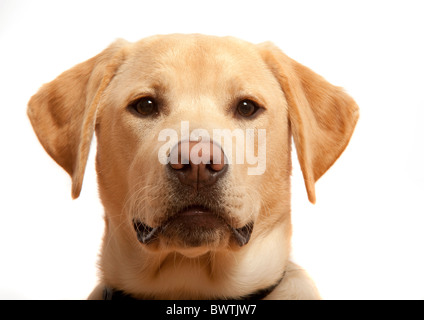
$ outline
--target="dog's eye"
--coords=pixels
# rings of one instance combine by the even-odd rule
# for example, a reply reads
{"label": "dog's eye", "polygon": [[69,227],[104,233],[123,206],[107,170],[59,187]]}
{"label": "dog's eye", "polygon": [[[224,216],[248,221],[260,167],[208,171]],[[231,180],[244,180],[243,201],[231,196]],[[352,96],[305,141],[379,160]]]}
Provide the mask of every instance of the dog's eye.
{"label": "dog's eye", "polygon": [[249,117],[256,113],[259,108],[256,103],[250,100],[243,100],[241,101],[240,101],[237,107],[237,110],[240,115],[244,117]]}
{"label": "dog's eye", "polygon": [[143,97],[131,103],[130,106],[134,110],[141,115],[146,116],[152,115],[156,113],[157,113],[157,105],[154,99],[150,97]]}

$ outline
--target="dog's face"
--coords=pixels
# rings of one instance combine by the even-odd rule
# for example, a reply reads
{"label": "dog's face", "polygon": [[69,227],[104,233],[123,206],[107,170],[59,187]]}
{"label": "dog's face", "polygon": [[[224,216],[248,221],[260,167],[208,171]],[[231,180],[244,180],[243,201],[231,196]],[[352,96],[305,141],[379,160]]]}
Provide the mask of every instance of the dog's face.
{"label": "dog's face", "polygon": [[247,281],[260,289],[262,283],[273,283],[289,257],[291,231],[290,210],[291,137],[294,141],[310,202],[315,202],[315,183],[343,152],[351,136],[358,117],[358,109],[353,99],[312,71],[288,57],[270,43],[255,45],[232,38],[222,38],[198,35],[172,35],[151,37],[132,44],[120,39],[98,55],[65,72],[53,81],[43,86],[29,101],[28,115],[40,141],[46,150],[72,177],[72,196],[79,197],[92,137],[95,131],[97,136],[97,171],[100,194],[105,210],[106,227],[101,265],[104,281],[138,295],[155,294],[159,297],[207,297],[245,294],[252,285],[242,286]]}
{"label": "dog's face", "polygon": [[[290,147],[286,99],[277,81],[254,46],[240,41],[224,39],[211,40],[195,37],[156,37],[136,44],[105,92],[102,107],[99,111],[97,168],[100,173],[99,182],[103,202],[122,209],[127,225],[135,228],[139,239],[146,248],[154,250],[175,250],[192,254],[195,247],[197,255],[212,249],[225,248],[236,249],[246,244],[262,212],[264,219],[282,219],[284,215],[281,211],[272,215],[265,212],[270,179],[274,176],[282,177],[274,187],[284,200],[289,192]],[[160,133],[170,129],[179,135],[174,148],[170,146],[168,153],[186,148],[191,151],[203,143],[203,152],[211,151],[211,161],[199,164],[189,163],[161,163],[158,157],[166,142],[160,140]],[[258,150],[258,129],[263,129],[266,134],[266,148],[262,148],[264,163],[248,164],[245,153],[238,152],[237,147],[244,147],[248,141],[247,129],[254,133],[255,154]],[[211,137],[209,142],[190,142],[182,137],[181,131],[187,130],[191,132],[202,129]],[[214,141],[218,129],[241,134],[229,140]],[[249,174],[248,169],[258,169],[259,164],[267,168],[258,174]],[[226,151],[222,145],[231,140],[232,144]],[[218,160],[226,160],[219,164],[213,161],[218,154]],[[265,161],[273,157],[279,161]]]}

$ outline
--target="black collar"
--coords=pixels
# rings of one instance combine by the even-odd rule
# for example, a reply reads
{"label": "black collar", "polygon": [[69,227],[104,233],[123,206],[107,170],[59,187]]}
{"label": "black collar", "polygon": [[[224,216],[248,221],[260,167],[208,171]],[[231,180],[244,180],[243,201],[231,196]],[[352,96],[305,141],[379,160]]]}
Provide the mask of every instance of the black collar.
{"label": "black collar", "polygon": [[[261,300],[268,296],[283,280],[286,272],[284,272],[281,278],[277,282],[270,286],[263,289],[260,289],[250,294],[235,298],[215,299],[218,300]],[[128,294],[123,291],[112,288],[106,286],[103,291],[103,300],[138,300]]]}

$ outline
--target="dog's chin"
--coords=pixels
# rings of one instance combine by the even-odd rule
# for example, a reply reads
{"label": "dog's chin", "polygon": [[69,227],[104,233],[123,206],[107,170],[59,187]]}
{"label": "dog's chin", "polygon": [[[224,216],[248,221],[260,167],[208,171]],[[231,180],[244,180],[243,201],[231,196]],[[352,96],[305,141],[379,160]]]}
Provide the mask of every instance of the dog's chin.
{"label": "dog's chin", "polygon": [[136,219],[133,222],[134,228],[136,232],[138,241],[150,249],[156,250],[162,248],[171,249],[189,257],[193,257],[201,255],[209,251],[227,248],[239,248],[245,245],[249,242],[254,223],[250,223],[240,228],[232,227],[230,223],[222,216],[205,207],[199,206],[191,206],[172,215],[160,225],[156,227],[152,227]]}

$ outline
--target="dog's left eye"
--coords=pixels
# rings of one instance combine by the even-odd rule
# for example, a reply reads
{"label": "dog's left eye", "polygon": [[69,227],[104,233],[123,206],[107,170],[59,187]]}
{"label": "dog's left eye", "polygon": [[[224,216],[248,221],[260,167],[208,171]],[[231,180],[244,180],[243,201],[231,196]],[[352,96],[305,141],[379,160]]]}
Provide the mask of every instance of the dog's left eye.
{"label": "dog's left eye", "polygon": [[152,115],[157,113],[157,105],[154,99],[150,97],[144,97],[139,99],[129,104],[131,105],[128,106],[137,112],[137,113],[141,115],[146,116]]}
{"label": "dog's left eye", "polygon": [[257,104],[254,102],[250,100],[243,100],[239,102],[237,107],[237,111],[241,116],[245,117],[249,117],[256,113],[257,112],[259,108]]}

